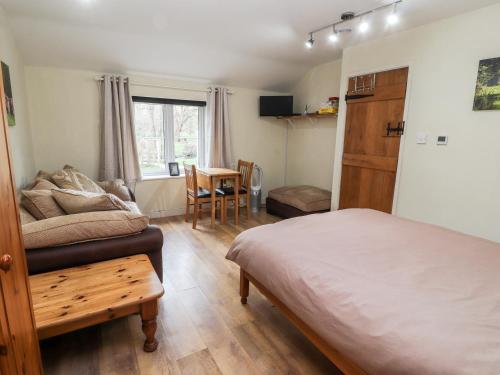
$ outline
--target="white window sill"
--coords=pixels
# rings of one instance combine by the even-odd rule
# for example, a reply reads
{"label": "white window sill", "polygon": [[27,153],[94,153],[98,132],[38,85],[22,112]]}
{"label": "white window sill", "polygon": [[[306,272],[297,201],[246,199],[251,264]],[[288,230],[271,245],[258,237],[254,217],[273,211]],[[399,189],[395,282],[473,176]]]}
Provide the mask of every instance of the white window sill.
{"label": "white window sill", "polygon": [[184,174],[182,174],[178,176],[162,175],[152,175],[142,176],[142,180],[145,181],[163,180],[176,179],[181,179],[185,178]]}

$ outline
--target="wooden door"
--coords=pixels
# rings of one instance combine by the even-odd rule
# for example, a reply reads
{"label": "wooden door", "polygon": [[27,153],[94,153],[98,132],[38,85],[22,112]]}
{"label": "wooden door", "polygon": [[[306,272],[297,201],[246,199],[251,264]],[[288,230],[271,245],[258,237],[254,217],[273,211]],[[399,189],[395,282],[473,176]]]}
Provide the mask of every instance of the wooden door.
{"label": "wooden door", "polygon": [[391,213],[393,201],[401,135],[403,134],[404,124],[403,119],[407,82],[408,68],[394,70],[362,76],[350,79],[347,99],[347,111],[342,169],[340,201],[339,205],[340,209],[353,208],[369,208],[385,212]]}
{"label": "wooden door", "polygon": [[7,133],[7,123],[2,75],[0,70],[0,98],[1,102],[0,131],[0,267],[0,371],[1,375],[38,374],[42,373],[38,339],[36,332],[25,256],[20,229],[19,212],[16,202],[16,191],[12,171]]}

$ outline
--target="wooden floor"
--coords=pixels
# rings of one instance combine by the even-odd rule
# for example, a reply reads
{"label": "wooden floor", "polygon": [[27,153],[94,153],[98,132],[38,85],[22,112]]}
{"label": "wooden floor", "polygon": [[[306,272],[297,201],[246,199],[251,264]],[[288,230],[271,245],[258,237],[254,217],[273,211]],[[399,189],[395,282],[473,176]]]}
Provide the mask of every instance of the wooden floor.
{"label": "wooden floor", "polygon": [[163,229],[165,240],[164,254],[165,294],[160,303],[157,337],[160,343],[157,351],[153,353],[142,352],[143,337],[138,316],[129,317],[43,341],[41,345],[46,375],[59,374],[225,374],[229,375],[264,374],[340,374],[338,370],[283,317],[279,312],[251,286],[248,306],[241,305],[239,299],[239,268],[224,258],[230,244],[238,233],[251,227],[274,222],[278,220],[262,211],[249,220],[242,214],[239,226],[234,226],[229,218],[229,224],[210,229],[209,215],[205,215],[196,230],[191,230],[191,223],[185,223],[182,217],[165,218],[154,222]]}

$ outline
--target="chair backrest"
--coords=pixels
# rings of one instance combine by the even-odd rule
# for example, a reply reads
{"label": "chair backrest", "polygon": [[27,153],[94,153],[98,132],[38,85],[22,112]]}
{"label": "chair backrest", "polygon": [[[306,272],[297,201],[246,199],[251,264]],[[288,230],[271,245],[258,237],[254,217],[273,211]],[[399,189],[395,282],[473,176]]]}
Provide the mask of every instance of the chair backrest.
{"label": "chair backrest", "polygon": [[241,186],[248,190],[249,191],[251,184],[251,180],[253,169],[254,163],[248,161],[238,160],[238,171],[240,172],[241,176]]}
{"label": "chair backrest", "polygon": [[193,195],[197,195],[194,193],[198,191],[197,177],[196,170],[196,166],[192,164],[188,164],[184,162],[183,165],[184,165],[186,184],[187,192],[192,194]]}

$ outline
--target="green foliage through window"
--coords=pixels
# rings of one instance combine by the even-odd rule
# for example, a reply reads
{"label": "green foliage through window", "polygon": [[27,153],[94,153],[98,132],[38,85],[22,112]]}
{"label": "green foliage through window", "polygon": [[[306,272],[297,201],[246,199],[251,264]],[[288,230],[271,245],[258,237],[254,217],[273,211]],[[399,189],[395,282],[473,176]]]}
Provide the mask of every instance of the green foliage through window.
{"label": "green foliage through window", "polygon": [[168,175],[168,162],[179,162],[181,170],[183,162],[198,164],[200,147],[199,130],[204,122],[204,111],[203,107],[185,105],[136,102],[134,105],[136,134],[140,164],[143,175]]}

